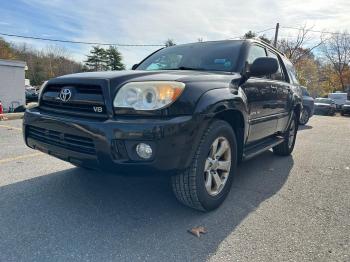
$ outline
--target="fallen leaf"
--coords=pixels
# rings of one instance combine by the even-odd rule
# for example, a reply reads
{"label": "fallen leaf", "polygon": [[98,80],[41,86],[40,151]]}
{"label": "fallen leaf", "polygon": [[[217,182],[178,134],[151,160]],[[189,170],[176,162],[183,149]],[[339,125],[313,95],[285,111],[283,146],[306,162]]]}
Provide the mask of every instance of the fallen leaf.
{"label": "fallen leaf", "polygon": [[201,232],[203,234],[207,233],[207,230],[202,226],[197,226],[199,227],[195,227],[190,230],[188,230],[188,232],[198,237],[200,237]]}

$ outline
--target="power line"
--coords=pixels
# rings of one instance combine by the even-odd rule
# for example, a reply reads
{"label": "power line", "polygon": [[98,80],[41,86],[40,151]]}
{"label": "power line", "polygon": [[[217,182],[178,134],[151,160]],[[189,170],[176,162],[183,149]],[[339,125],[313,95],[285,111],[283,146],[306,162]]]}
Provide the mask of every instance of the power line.
{"label": "power line", "polygon": [[260,31],[254,32],[257,34],[258,34],[268,31],[275,29],[276,28],[268,28]]}
{"label": "power line", "polygon": [[130,47],[163,47],[166,45],[154,44],[129,44],[109,43],[89,42],[79,41],[65,40],[48,38],[36,37],[32,36],[28,36],[13,34],[1,33],[0,31],[0,35],[6,36],[13,37],[28,39],[41,40],[45,41],[58,42],[64,43],[81,44],[92,45],[111,46]]}
{"label": "power line", "polygon": [[340,32],[335,32],[327,31],[315,30],[304,28],[291,27],[287,26],[281,26],[281,28],[288,29],[301,30],[305,29],[304,30],[317,33],[332,34],[336,34],[334,35],[341,34],[350,35],[349,33],[343,32],[344,33]]}

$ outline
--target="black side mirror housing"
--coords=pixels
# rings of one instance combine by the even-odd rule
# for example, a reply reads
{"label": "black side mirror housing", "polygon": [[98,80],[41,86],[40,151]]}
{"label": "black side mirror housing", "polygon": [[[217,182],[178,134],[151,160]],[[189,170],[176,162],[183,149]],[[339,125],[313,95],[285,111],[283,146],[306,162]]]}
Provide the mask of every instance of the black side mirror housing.
{"label": "black side mirror housing", "polygon": [[258,77],[266,75],[271,75],[277,72],[278,70],[278,62],[275,58],[269,57],[262,57],[255,59],[251,66],[250,65],[249,76]]}
{"label": "black side mirror housing", "polygon": [[134,70],[137,68],[138,64],[134,64],[131,69]]}

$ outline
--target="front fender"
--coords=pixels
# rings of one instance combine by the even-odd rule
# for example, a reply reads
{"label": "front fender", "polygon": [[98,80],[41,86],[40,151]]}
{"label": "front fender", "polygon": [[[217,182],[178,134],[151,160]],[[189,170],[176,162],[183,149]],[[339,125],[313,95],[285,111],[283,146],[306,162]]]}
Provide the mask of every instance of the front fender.
{"label": "front fender", "polygon": [[215,115],[228,110],[233,110],[237,111],[242,115],[244,122],[244,141],[248,135],[248,116],[249,110],[247,104],[246,97],[241,88],[239,88],[237,94],[234,94],[235,89],[227,88],[221,88],[219,89],[213,89],[206,92],[202,95],[196,105],[195,110],[195,114],[205,115],[208,117],[214,117]]}

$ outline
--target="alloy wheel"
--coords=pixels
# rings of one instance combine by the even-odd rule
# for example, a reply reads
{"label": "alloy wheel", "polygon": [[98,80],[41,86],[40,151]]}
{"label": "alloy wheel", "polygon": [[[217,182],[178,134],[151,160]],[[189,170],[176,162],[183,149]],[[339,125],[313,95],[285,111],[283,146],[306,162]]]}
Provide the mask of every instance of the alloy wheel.
{"label": "alloy wheel", "polygon": [[307,109],[303,109],[300,119],[300,123],[305,124],[306,124],[307,120],[308,122],[309,117],[309,113]]}
{"label": "alloy wheel", "polygon": [[230,173],[231,163],[231,149],[229,141],[224,137],[219,137],[214,140],[211,146],[211,148],[207,158],[205,162],[204,174],[205,178],[205,187],[209,195],[214,196],[218,195],[224,187],[227,181],[228,177]]}

